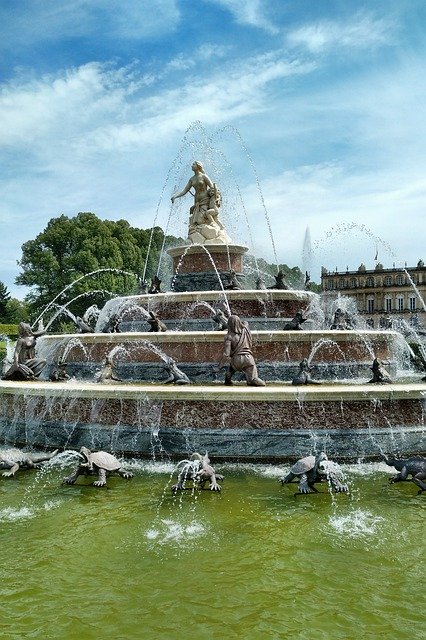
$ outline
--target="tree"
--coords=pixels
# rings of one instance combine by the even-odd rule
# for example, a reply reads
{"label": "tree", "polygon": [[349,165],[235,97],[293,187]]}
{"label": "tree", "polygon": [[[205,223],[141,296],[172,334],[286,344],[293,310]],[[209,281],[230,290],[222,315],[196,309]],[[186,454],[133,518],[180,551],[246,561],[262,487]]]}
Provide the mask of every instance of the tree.
{"label": "tree", "polygon": [[22,271],[16,279],[16,283],[34,288],[26,298],[32,316],[37,315],[64,290],[64,294],[57,299],[59,305],[78,297],[69,309],[76,315],[81,315],[88,306],[95,303],[102,307],[106,299],[114,295],[125,295],[134,294],[137,290],[138,279],[146,272],[147,276],[154,275],[159,256],[164,240],[164,234],[160,227],[144,230],[131,227],[126,220],[112,221],[108,220],[102,221],[94,213],[83,212],[72,218],[62,215],[50,220],[45,230],[33,240],[27,241],[22,247],[22,257],[18,264]]}
{"label": "tree", "polygon": [[10,294],[7,289],[7,288],[3,282],[0,282],[0,322],[6,322],[6,320],[5,316],[6,316],[7,305],[11,298]]}

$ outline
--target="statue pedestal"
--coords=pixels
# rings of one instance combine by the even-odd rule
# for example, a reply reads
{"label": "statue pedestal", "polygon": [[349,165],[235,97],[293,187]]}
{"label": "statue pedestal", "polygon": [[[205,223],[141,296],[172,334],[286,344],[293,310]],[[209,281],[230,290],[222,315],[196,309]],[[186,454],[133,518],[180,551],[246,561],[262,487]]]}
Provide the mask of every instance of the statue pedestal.
{"label": "statue pedestal", "polygon": [[231,270],[235,272],[237,278],[242,286],[244,281],[243,266],[243,255],[249,250],[246,246],[230,244],[211,244],[207,245],[189,245],[172,248],[167,251],[173,262],[173,272],[172,287],[174,291],[198,291],[221,290],[229,283],[228,275]]}

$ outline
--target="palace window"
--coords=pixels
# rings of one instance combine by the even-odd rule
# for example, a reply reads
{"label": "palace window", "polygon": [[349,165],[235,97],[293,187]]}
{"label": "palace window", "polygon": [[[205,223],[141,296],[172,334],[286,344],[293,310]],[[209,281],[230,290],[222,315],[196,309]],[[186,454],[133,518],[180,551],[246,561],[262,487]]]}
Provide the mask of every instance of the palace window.
{"label": "palace window", "polygon": [[374,297],[372,296],[367,299],[367,312],[370,314],[374,313]]}
{"label": "palace window", "polygon": [[342,277],[339,281],[339,289],[344,289],[345,287],[345,281]]}
{"label": "palace window", "polygon": [[392,276],[388,276],[390,275],[386,276],[385,275],[384,281],[384,285],[387,286],[391,286],[392,284]]}
{"label": "palace window", "polygon": [[409,299],[409,310],[411,311],[415,311],[416,309],[416,297],[414,296],[410,296]]}
{"label": "palace window", "polygon": [[387,312],[391,312],[392,310],[392,297],[388,296],[386,297],[385,298],[385,311]]}
{"label": "palace window", "polygon": [[404,309],[404,300],[403,296],[398,296],[397,301],[397,305],[398,311],[403,311]]}
{"label": "palace window", "polygon": [[404,276],[400,274],[396,276],[396,284],[400,286],[404,284]]}
{"label": "palace window", "polygon": [[367,277],[366,284],[367,287],[374,287],[374,278],[372,276],[368,276],[370,277]]}
{"label": "palace window", "polygon": [[356,288],[357,286],[357,279],[355,278],[351,278],[350,281],[350,287],[352,288]]}

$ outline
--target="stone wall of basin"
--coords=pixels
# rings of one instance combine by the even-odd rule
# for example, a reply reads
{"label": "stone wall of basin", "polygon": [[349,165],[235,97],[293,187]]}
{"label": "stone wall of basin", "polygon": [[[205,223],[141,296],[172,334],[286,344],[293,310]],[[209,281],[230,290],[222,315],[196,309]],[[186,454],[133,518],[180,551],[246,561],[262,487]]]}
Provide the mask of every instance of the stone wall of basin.
{"label": "stone wall of basin", "polygon": [[[195,381],[213,382],[222,380],[223,374],[218,372],[217,365],[221,357],[225,332],[206,332],[129,333],[46,336],[38,340],[38,353],[50,363],[43,376],[47,379],[54,364],[66,354],[68,373],[80,379],[93,380],[96,372],[100,370],[107,355],[111,354],[117,376],[123,380],[160,381],[168,376],[164,372],[164,356],[172,357],[189,378]],[[399,339],[398,333],[373,331],[354,332],[338,331],[321,332],[315,331],[253,331],[253,352],[261,375],[268,381],[278,381],[289,382],[296,375],[301,359],[311,357],[312,375],[324,379],[340,379],[358,377],[371,377],[370,367],[374,356],[386,363],[387,369],[393,375],[395,371]]]}
{"label": "stone wall of basin", "polygon": [[[206,290],[208,291],[176,292],[170,292],[157,294],[132,296],[124,298],[114,298],[107,302],[102,313],[105,318],[116,309],[121,308],[120,316],[123,322],[140,321],[151,311],[157,314],[163,321],[193,319],[201,318],[207,319],[212,317],[213,311],[218,305],[244,318],[280,318],[289,319],[293,317],[297,311],[304,311],[317,296],[313,293],[304,291],[272,290],[243,290],[219,291]],[[140,306],[142,311],[137,311]]]}
{"label": "stone wall of basin", "polygon": [[187,455],[194,450],[207,448],[210,454],[218,458],[238,460],[288,460],[324,447],[330,456],[347,459],[379,457],[381,450],[403,454],[426,453],[426,439],[424,385],[394,385],[390,388],[359,386],[355,389],[339,386],[332,388],[277,388],[251,389],[239,387],[229,389],[144,387],[117,385],[58,384],[53,386],[46,383],[1,383],[0,387],[0,438],[2,442],[21,446],[75,448],[85,445],[94,448],[106,448],[128,455],[151,457],[155,451],[174,458]]}

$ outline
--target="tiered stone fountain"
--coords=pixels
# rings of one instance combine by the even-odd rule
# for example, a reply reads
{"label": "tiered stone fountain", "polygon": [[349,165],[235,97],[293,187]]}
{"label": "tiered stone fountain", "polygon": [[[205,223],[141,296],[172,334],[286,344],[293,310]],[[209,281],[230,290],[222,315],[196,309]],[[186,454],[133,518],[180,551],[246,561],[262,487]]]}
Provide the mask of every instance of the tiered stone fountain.
{"label": "tiered stone fountain", "polygon": [[[197,163],[193,163],[194,176],[172,200],[195,188],[195,204],[191,207],[188,244],[168,250],[173,262],[172,291],[110,299],[100,314],[95,333],[44,336],[37,341],[39,354],[49,361],[41,380],[30,382],[2,381],[0,410],[1,440],[25,446],[106,448],[125,455],[185,457],[194,450],[208,450],[212,457],[233,460],[289,460],[322,447],[335,459],[377,458],[383,450],[409,454],[426,452],[425,435],[426,384],[367,384],[373,357],[386,362],[389,371],[396,371],[401,338],[397,332],[365,330],[285,330],[285,326],[298,310],[306,313],[318,296],[308,291],[277,289],[246,290],[234,288],[243,281],[243,256],[247,248],[231,242],[220,220],[220,194]],[[224,331],[218,331],[212,315],[219,307],[227,315],[236,314],[248,322],[253,337],[253,353],[266,387],[249,387],[243,382],[230,386],[223,385],[224,375],[217,367],[223,351]],[[290,384],[303,358],[309,359],[321,386],[299,386]],[[164,370],[166,360],[171,357],[191,381],[191,385],[164,385],[167,375]],[[66,359],[70,381],[48,382],[52,369],[60,359]],[[107,358],[114,367],[114,378],[99,383],[95,379]],[[166,332],[149,332],[150,313],[157,315],[167,327]],[[121,333],[104,333],[113,318],[120,319]]]}

